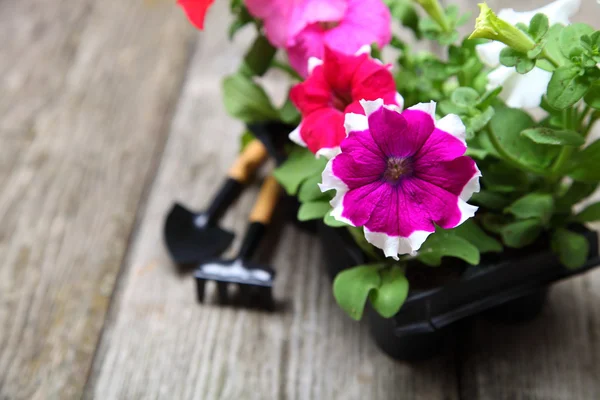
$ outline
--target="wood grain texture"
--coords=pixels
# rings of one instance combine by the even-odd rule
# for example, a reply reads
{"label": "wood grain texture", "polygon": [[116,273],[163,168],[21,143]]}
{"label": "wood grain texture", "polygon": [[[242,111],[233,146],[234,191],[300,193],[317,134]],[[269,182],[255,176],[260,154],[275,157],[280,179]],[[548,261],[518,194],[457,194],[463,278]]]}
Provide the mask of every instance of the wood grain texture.
{"label": "wood grain texture", "polygon": [[[600,271],[595,271],[584,276],[557,284],[551,289],[548,302],[540,316],[529,323],[513,326],[480,319],[475,322],[470,331],[466,331],[463,344],[462,366],[459,373],[462,399],[500,400],[537,399],[541,400],[590,399],[600,399],[600,309]],[[516,1],[497,0],[487,2],[493,9],[512,8],[518,11],[532,10],[549,2],[542,0]],[[600,14],[600,5],[593,1],[583,0],[581,10],[572,21],[585,22],[597,27]],[[470,7],[475,10],[476,0],[463,0],[463,9]],[[600,193],[596,193],[596,200],[600,199]],[[596,135],[600,134],[596,128]]]}
{"label": "wood grain texture", "polygon": [[0,186],[0,399],[71,399],[80,397],[88,375],[115,281],[134,223],[136,210],[164,142],[166,121],[170,119],[169,107],[180,86],[187,59],[192,30],[183,22],[184,18],[171,5],[149,8],[142,3],[117,0],[92,1],[0,1]]}
{"label": "wood grain texture", "polygon": [[[364,327],[344,316],[333,300],[329,280],[324,271],[320,246],[316,238],[288,224],[272,234],[268,246],[275,249],[272,261],[278,274],[274,296],[287,304],[283,311],[272,314],[195,303],[193,277],[178,275],[169,261],[161,242],[162,220],[175,198],[193,206],[202,207],[235,157],[241,125],[226,115],[221,104],[220,78],[237,67],[245,43],[251,35],[233,45],[227,44],[222,27],[227,21],[225,5],[217,2],[208,17],[206,33],[201,35],[177,111],[160,169],[129,258],[101,344],[86,397],[100,399],[362,399],[406,398],[411,399],[455,399],[457,394],[452,356],[413,366],[392,361],[376,349]],[[223,225],[241,234],[259,185],[255,184],[226,217]],[[266,78],[271,90],[281,99],[283,93],[280,76]]]}

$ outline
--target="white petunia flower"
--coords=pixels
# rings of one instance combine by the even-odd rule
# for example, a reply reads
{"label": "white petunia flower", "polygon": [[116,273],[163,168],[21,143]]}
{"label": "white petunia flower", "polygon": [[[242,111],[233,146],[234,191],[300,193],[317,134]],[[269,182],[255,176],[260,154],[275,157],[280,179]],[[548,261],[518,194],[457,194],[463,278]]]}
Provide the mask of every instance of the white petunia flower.
{"label": "white petunia flower", "polygon": [[[500,86],[504,86],[500,96],[510,108],[533,108],[538,107],[550,81],[552,73],[537,67],[525,74],[519,74],[514,67],[507,67],[500,64],[500,53],[507,45],[496,41],[476,46],[477,53],[483,63],[490,67],[495,68],[488,76],[488,91]],[[529,24],[532,18],[539,13],[545,14],[548,18],[550,25],[558,23],[568,25],[570,17],[578,11],[580,4],[580,0],[559,0],[533,11],[523,12],[517,12],[512,9],[503,9],[498,13],[498,17],[512,24],[522,23]]]}

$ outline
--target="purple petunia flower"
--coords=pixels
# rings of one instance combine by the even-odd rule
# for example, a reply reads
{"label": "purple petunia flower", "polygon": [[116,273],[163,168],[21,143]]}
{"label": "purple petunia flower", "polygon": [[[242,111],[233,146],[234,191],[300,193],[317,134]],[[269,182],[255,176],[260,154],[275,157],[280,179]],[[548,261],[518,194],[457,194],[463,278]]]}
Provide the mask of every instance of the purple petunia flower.
{"label": "purple petunia flower", "polygon": [[324,192],[335,188],[336,194],[331,202],[333,218],[353,226],[363,226],[366,240],[384,251],[385,255],[398,259],[398,254],[414,253],[435,229],[435,224],[446,229],[455,227],[474,215],[477,207],[465,203],[474,193],[479,191],[479,178],[481,174],[473,160],[466,156],[465,127],[458,116],[450,114],[435,122],[435,102],[420,103],[402,112],[398,112],[384,106],[382,99],[374,101],[361,101],[367,116],[349,113],[345,117],[345,127],[348,135],[341,143],[341,153],[329,161],[323,173],[320,188]]}

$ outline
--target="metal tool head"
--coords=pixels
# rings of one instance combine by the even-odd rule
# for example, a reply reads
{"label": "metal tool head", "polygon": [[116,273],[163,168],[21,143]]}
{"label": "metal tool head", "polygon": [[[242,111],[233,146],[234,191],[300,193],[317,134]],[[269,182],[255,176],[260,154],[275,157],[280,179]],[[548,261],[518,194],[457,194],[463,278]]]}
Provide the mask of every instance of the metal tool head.
{"label": "metal tool head", "polygon": [[207,282],[212,281],[216,282],[217,288],[217,301],[221,304],[231,304],[254,308],[273,310],[275,306],[272,291],[275,275],[274,270],[267,266],[244,261],[243,259],[238,258],[231,260],[212,260],[199,265],[194,274],[196,278],[198,301],[203,302],[206,295],[205,290]]}
{"label": "metal tool head", "polygon": [[234,238],[234,234],[217,226],[209,222],[205,213],[194,213],[178,203],[175,203],[168,215],[164,227],[164,239],[169,252],[176,263],[181,266],[195,264],[201,261],[217,256],[225,251],[232,242]]}

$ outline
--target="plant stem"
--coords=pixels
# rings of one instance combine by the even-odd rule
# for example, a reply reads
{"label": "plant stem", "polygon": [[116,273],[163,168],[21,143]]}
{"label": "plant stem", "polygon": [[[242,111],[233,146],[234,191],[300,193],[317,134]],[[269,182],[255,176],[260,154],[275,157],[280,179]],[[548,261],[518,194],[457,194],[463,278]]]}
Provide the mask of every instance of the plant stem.
{"label": "plant stem", "polygon": [[299,81],[301,81],[304,79],[289,65],[281,62],[275,59],[273,59],[271,63],[271,66],[282,71],[286,73],[292,78]]}
{"label": "plant stem", "polygon": [[442,29],[446,33],[451,33],[451,28],[446,18],[445,12],[440,4],[438,0],[416,0],[423,8],[427,13]]}
{"label": "plant stem", "polygon": [[495,135],[491,131],[490,129],[487,129],[488,136],[492,144],[497,152],[510,164],[514,166],[519,169],[525,170],[533,173],[542,175],[546,175],[546,171],[523,164],[519,160],[515,158],[506,151],[502,146]]}
{"label": "plant stem", "polygon": [[559,68],[561,66],[559,61],[557,60],[548,53],[545,48],[542,50],[541,57],[545,59],[552,64],[555,68]]}

